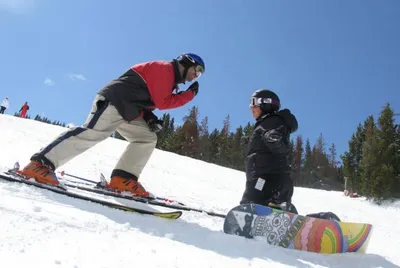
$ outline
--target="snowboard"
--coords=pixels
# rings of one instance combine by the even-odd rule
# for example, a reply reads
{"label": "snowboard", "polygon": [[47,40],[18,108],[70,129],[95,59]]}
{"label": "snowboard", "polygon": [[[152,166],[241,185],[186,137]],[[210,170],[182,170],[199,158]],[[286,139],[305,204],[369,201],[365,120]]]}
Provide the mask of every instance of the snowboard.
{"label": "snowboard", "polygon": [[367,223],[347,222],[343,222],[299,215],[273,208],[256,204],[242,204],[231,209],[228,213],[224,221],[223,231],[228,234],[250,238],[261,237],[261,240],[265,240],[268,244],[296,250],[329,254],[354,252],[365,253],[367,249],[372,232],[373,226]]}

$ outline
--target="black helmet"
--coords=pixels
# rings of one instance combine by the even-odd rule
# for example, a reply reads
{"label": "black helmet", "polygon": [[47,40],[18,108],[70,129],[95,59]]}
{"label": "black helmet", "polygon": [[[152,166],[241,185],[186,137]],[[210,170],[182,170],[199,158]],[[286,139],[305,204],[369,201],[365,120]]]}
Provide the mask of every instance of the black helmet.
{"label": "black helmet", "polygon": [[250,101],[250,107],[253,106],[259,106],[262,111],[265,114],[276,112],[280,109],[280,100],[278,96],[273,92],[269,90],[263,89],[259,89],[252,94]]}

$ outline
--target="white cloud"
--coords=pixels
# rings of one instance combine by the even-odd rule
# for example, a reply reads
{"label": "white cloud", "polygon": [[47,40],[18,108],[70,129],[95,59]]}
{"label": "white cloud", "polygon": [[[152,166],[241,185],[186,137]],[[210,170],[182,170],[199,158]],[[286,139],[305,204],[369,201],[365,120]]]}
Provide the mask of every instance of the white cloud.
{"label": "white cloud", "polygon": [[4,9],[15,13],[24,13],[30,11],[34,8],[36,0],[0,0],[0,9]]}
{"label": "white cloud", "polygon": [[44,81],[44,84],[48,86],[53,86],[55,84],[54,81],[53,82],[50,78],[46,78]]}
{"label": "white cloud", "polygon": [[72,74],[68,74],[68,77],[72,80],[74,81],[79,80],[86,81],[87,79],[83,74],[79,74],[73,73]]}

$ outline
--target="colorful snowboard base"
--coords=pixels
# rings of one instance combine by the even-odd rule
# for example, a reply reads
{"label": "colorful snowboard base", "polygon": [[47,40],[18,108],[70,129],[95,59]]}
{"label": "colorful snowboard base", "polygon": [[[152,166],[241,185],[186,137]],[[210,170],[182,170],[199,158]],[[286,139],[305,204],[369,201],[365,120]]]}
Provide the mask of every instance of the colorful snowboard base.
{"label": "colorful snowboard base", "polygon": [[372,225],[364,223],[341,222],[299,215],[268,207],[255,204],[243,204],[232,208],[228,213],[225,219],[223,229],[225,233],[235,235],[242,236],[247,238],[264,237],[268,244],[298,250],[311,252],[328,254],[354,252],[365,253],[372,233]]}

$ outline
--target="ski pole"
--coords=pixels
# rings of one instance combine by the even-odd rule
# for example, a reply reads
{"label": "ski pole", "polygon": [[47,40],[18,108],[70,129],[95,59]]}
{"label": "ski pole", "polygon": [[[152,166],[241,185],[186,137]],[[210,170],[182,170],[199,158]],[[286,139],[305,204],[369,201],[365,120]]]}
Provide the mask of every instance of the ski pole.
{"label": "ski pole", "polygon": [[64,171],[62,171],[58,173],[62,174],[60,175],[62,176],[66,175],[67,176],[81,180],[95,184],[99,183],[98,182],[91,180],[80,177],[70,174],[69,174]]}

